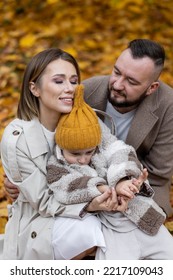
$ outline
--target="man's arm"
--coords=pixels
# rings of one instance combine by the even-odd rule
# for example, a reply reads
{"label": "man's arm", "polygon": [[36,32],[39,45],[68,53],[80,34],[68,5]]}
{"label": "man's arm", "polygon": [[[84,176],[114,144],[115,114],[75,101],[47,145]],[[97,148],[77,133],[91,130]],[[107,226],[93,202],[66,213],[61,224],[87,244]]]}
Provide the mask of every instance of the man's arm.
{"label": "man's arm", "polygon": [[6,175],[4,173],[4,185],[7,196],[11,199],[10,200],[14,201],[18,198],[19,192],[18,188],[17,187],[17,186],[10,182]]}

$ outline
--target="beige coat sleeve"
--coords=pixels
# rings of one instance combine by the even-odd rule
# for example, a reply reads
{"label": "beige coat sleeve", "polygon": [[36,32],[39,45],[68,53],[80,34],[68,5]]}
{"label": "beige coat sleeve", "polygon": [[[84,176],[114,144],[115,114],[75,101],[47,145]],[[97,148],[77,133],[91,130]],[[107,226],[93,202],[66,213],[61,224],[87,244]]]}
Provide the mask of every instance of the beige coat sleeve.
{"label": "beige coat sleeve", "polygon": [[[66,207],[58,202],[54,197],[53,193],[48,189],[46,179],[46,166],[48,154],[44,149],[44,153],[39,146],[40,153],[37,157],[33,158],[27,146],[23,132],[23,130],[18,127],[14,131],[9,127],[5,132],[2,139],[1,146],[2,151],[1,151],[3,167],[6,174],[10,181],[16,185],[19,188],[20,192],[18,199],[29,202],[32,207],[41,215],[45,217],[51,216],[55,216],[61,214],[66,216],[70,213],[70,217],[80,218],[79,214],[80,214],[86,203],[82,203],[78,205],[71,205]],[[37,143],[41,146],[45,140],[44,136],[41,143]],[[17,131],[14,133],[12,132]]]}

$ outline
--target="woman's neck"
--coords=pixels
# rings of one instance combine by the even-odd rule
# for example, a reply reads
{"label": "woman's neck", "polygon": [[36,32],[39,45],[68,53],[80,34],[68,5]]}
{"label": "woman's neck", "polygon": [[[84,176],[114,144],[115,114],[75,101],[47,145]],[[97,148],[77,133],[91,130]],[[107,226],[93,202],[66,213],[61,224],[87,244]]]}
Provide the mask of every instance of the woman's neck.
{"label": "woman's neck", "polygon": [[43,126],[48,130],[54,132],[58,123],[58,122],[60,115],[58,117],[58,113],[56,116],[52,116],[46,117],[40,116],[40,121]]}

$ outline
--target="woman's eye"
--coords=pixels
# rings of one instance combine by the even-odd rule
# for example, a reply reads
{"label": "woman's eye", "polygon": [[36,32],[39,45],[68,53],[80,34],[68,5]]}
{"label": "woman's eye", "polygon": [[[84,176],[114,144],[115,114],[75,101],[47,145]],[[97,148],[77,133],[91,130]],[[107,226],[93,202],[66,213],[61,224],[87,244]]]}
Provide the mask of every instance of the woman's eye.
{"label": "woman's eye", "polygon": [[78,81],[71,81],[71,84],[78,84]]}
{"label": "woman's eye", "polygon": [[57,80],[55,82],[56,84],[60,84],[64,82],[63,81]]}

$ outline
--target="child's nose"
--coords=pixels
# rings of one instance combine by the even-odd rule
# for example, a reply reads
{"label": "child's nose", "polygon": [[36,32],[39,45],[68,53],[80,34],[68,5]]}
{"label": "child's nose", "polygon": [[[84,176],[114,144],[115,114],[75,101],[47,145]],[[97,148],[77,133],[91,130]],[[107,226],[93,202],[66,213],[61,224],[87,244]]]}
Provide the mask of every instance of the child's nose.
{"label": "child's nose", "polygon": [[87,162],[87,157],[84,155],[80,156],[80,158],[78,159],[78,163],[82,164],[86,164]]}

